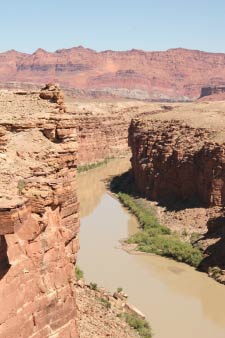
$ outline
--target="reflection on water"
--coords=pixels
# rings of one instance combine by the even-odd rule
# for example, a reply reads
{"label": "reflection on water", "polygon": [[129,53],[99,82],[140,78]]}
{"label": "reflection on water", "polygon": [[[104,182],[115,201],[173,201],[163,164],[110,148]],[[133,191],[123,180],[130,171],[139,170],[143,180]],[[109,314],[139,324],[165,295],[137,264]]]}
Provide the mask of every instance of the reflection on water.
{"label": "reflection on water", "polygon": [[109,176],[126,170],[130,164],[125,160],[120,160],[114,167],[110,164],[106,167],[93,170],[79,176],[80,200],[82,213],[80,238],[81,248],[77,262],[84,271],[87,281],[93,281],[113,291],[118,287],[123,287],[129,295],[129,299],[144,312],[152,325],[156,338],[225,338],[225,287],[215,282],[204,274],[198,272],[186,265],[154,255],[130,255],[118,248],[119,240],[128,236],[136,231],[138,225],[135,218],[124,209],[117,200],[107,193],[103,181]]}

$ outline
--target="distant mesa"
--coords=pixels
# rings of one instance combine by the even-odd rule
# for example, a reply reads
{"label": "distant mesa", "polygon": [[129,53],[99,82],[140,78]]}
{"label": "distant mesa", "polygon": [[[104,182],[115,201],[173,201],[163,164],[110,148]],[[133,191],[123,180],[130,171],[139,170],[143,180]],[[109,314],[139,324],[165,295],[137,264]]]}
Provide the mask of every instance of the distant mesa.
{"label": "distant mesa", "polygon": [[81,46],[65,49],[59,49],[55,52],[49,52],[41,48],[37,49],[33,54],[20,53],[15,51],[0,53],[1,66],[0,71],[0,86],[7,88],[7,84],[13,82],[38,84],[53,81],[59,83],[63,89],[79,91],[88,96],[106,96],[153,101],[192,101],[198,99],[202,89],[201,97],[209,93],[211,89],[205,89],[205,85],[214,86],[213,92],[222,90],[220,85],[225,86],[225,54],[219,53],[211,53],[180,48],[151,52],[135,49],[128,51],[108,51],[98,52]]}

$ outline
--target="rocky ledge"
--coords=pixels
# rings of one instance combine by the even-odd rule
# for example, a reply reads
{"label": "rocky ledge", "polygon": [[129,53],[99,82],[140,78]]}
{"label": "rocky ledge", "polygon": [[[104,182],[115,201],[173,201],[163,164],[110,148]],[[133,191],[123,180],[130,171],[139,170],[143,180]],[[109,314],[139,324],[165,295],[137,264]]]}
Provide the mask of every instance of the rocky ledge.
{"label": "rocky ledge", "polygon": [[16,92],[0,91],[0,174],[1,178],[0,195],[0,300],[0,337],[9,338],[16,337],[45,338],[49,337],[74,338],[78,337],[76,322],[76,311],[74,281],[74,265],[78,248],[78,241],[77,236],[79,227],[75,177],[77,152],[76,125],[70,113],[66,112],[63,100],[63,94],[57,86],[49,84],[40,92],[29,93],[22,91]]}

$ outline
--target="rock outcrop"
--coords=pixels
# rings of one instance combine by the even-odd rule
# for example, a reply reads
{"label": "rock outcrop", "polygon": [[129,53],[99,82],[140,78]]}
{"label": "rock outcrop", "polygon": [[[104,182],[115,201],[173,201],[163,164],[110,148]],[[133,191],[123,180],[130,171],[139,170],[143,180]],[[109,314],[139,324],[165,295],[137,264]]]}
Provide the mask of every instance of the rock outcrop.
{"label": "rock outcrop", "polygon": [[217,206],[222,207],[225,203],[225,144],[220,145],[217,143],[210,142],[210,132],[202,128],[192,128],[185,123],[181,123],[177,121],[148,121],[147,123],[137,119],[132,121],[130,128],[129,141],[132,151],[132,166],[135,179],[138,188],[141,193],[154,200],[162,200],[171,201],[171,199],[193,202],[206,207]]}
{"label": "rock outcrop", "polygon": [[79,227],[75,177],[77,151],[76,124],[70,113],[65,111],[62,93],[56,85],[49,85],[40,93],[33,93],[0,91],[0,174],[1,178],[0,199],[0,338],[7,338],[18,337],[25,338],[45,338],[49,337],[74,338],[78,337],[76,319],[76,311],[74,281],[74,265],[78,248],[78,231]]}
{"label": "rock outcrop", "polygon": [[128,51],[121,52],[109,51],[99,52],[81,47],[58,50],[53,53],[40,49],[32,54],[21,53],[14,51],[10,51],[0,54],[1,65],[0,66],[0,83],[7,85],[24,82],[32,84],[41,83],[45,83],[50,81],[57,82],[62,86],[73,91],[75,95],[88,95],[93,97],[100,96],[115,96],[145,100],[181,100],[183,101],[198,98],[200,91],[203,86],[208,86],[219,85],[225,81],[225,61],[224,54],[220,53],[209,53],[196,50],[189,50],[180,48],[159,52],[147,52],[135,49]]}

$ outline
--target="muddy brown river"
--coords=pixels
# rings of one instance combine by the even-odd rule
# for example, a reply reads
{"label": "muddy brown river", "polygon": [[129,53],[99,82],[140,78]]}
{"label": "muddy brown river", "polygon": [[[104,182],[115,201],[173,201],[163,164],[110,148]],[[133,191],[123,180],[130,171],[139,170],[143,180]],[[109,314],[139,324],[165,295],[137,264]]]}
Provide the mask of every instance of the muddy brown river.
{"label": "muddy brown river", "polygon": [[122,287],[129,296],[129,302],[138,307],[146,316],[152,327],[155,338],[225,338],[225,286],[220,285],[205,274],[196,271],[187,265],[154,255],[131,255],[119,248],[119,240],[127,237],[137,231],[138,227],[136,219],[112,196],[107,192],[105,181],[111,176],[122,173],[129,167],[129,161],[125,159],[111,161],[108,165],[91,170],[78,176],[78,184],[81,209],[80,250],[78,257],[78,264],[83,271],[88,282],[96,282],[99,286],[103,286],[114,292],[118,287]]}

